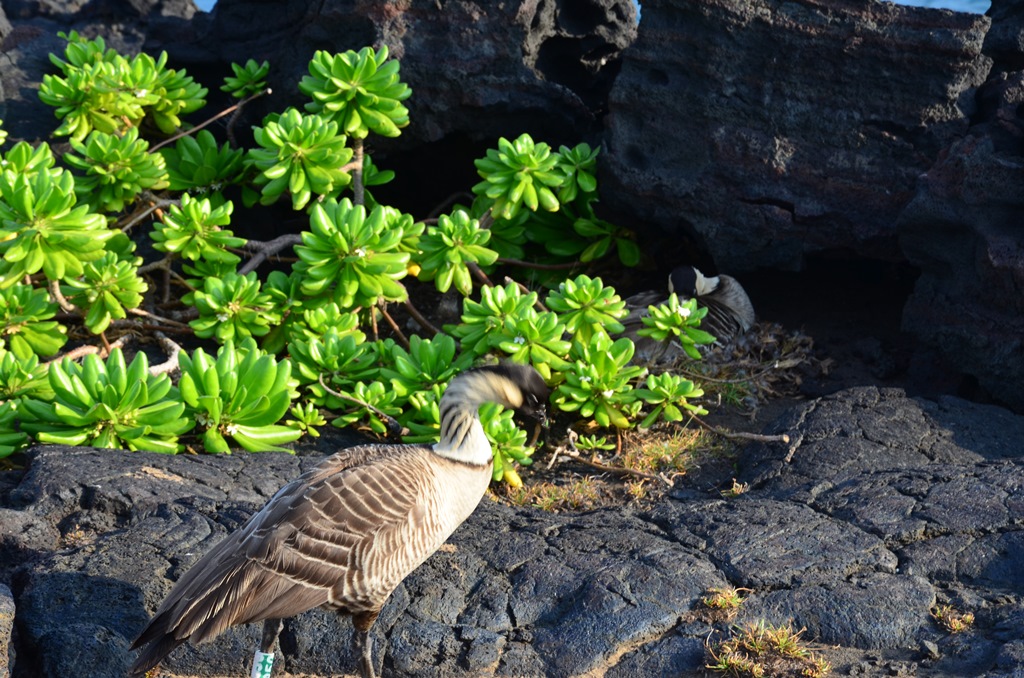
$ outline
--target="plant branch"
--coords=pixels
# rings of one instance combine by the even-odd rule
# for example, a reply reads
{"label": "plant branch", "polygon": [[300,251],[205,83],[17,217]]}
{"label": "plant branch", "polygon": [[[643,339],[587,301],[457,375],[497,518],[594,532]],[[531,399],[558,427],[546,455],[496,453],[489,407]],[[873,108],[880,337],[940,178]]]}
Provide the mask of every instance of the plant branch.
{"label": "plant branch", "polygon": [[151,366],[149,372],[154,376],[172,372],[179,368],[178,356],[182,349],[181,346],[169,338],[162,331],[155,331],[154,335],[167,355],[167,359],[162,363]]}
{"label": "plant branch", "polygon": [[172,205],[180,204],[180,201],[160,198],[148,193],[143,194],[150,204],[132,216],[130,220],[122,226],[120,226],[120,230],[125,233],[129,232],[133,228],[155,212]]}
{"label": "plant branch", "polygon": [[659,475],[645,472],[625,467],[619,467],[604,464],[593,459],[587,459],[581,456],[574,459],[577,461],[589,467],[605,472],[614,473],[620,475],[628,475],[654,481],[660,481],[667,484],[671,487],[672,483],[667,479]]}
{"label": "plant branch", "polygon": [[510,258],[500,257],[496,260],[500,263],[538,270],[548,270],[552,271],[561,270],[569,270],[579,266],[579,262],[567,262],[559,264],[545,264],[530,262],[522,260]]}
{"label": "plant branch", "polygon": [[60,285],[58,280],[50,281],[49,290],[50,294],[53,299],[60,307],[65,312],[70,313],[80,317],[83,315],[80,309],[65,298],[60,289]]}
{"label": "plant branch", "polygon": [[322,373],[317,376],[319,382],[326,392],[338,398],[355,404],[365,409],[374,413],[381,421],[385,423],[388,429],[388,438],[397,439],[408,433],[408,429],[404,427],[394,418],[372,405],[352,396],[338,392],[329,387],[324,381],[324,376]]}
{"label": "plant branch", "polygon": [[243,276],[254,270],[267,259],[273,255],[288,247],[303,244],[300,234],[285,234],[269,241],[248,241],[244,247],[245,250],[254,252],[253,256],[238,270],[238,274]]}
{"label": "plant branch", "polygon": [[413,304],[410,299],[407,298],[403,303],[406,309],[415,322],[419,324],[422,328],[434,335],[440,334],[440,330],[437,328],[426,319]]}
{"label": "plant branch", "polygon": [[351,172],[353,193],[353,203],[356,205],[365,205],[365,188],[363,182],[364,142],[362,138],[357,137],[353,139],[353,157],[351,163],[356,165]]}
{"label": "plant branch", "polygon": [[725,438],[735,440],[746,440],[758,442],[775,442],[790,443],[790,437],[786,434],[770,435],[741,432],[728,431],[712,425],[703,420],[699,417],[691,412],[690,418],[709,431]]}
{"label": "plant branch", "polygon": [[408,339],[401,330],[395,321],[387,311],[385,305],[381,304],[379,307],[383,316],[397,336],[404,348],[409,349],[410,347],[410,343]]}
{"label": "plant branch", "polygon": [[258,97],[270,94],[273,91],[268,87],[227,108],[203,122],[187,130],[183,130],[174,135],[151,147],[148,151],[153,152],[185,136],[188,136],[197,132],[221,118],[235,111]]}

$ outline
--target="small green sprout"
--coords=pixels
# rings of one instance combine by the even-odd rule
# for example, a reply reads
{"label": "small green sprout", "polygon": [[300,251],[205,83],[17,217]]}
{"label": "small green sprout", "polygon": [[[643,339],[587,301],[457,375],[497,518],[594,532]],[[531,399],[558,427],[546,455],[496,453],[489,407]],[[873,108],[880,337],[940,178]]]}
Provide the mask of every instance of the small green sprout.
{"label": "small green sprout", "polygon": [[327,421],[314,403],[307,401],[301,404],[293,406],[288,412],[295,418],[286,420],[285,425],[292,428],[300,429],[305,434],[315,438],[319,437],[320,433],[313,427],[326,425]]}
{"label": "small green sprout", "polygon": [[229,64],[235,76],[226,76],[220,89],[236,98],[243,99],[266,89],[267,84],[265,79],[269,72],[269,64],[266,60],[258,64],[254,59],[248,59],[244,66],[236,63]]}
{"label": "small green sprout", "polygon": [[974,614],[970,612],[962,613],[950,605],[938,605],[931,610],[931,615],[941,627],[951,634],[957,634],[967,630],[972,626],[975,620]]}

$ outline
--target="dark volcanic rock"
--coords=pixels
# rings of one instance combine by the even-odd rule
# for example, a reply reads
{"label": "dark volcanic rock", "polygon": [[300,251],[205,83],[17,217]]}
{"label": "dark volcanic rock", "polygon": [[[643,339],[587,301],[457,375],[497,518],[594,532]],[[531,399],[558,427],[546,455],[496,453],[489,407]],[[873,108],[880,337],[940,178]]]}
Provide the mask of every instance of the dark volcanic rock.
{"label": "dark volcanic rock", "polygon": [[760,266],[800,269],[804,252],[843,248],[876,258],[899,259],[894,222],[913,195],[917,176],[928,169],[941,148],[966,131],[974,106],[974,88],[983,82],[991,61],[980,53],[989,20],[981,16],[912,9],[888,3],[760,0],[645,1],[638,40],[624,53],[623,66],[610,95],[602,183],[604,198],[619,212],[631,214],[654,231],[692,238],[725,271],[749,270]]}
{"label": "dark volcanic rock", "polygon": [[[791,435],[792,445],[751,445],[741,457],[741,479],[751,483],[749,492],[729,501],[691,487],[645,511],[616,507],[577,515],[554,515],[485,502],[449,542],[396,590],[375,626],[376,658],[384,675],[452,676],[695,675],[704,664],[703,643],[711,634],[727,632],[728,624],[708,617],[701,600],[712,587],[741,586],[752,589],[736,622],[791,623],[828,647],[823,653],[838,669],[874,672],[871,652],[885,652],[885,670],[917,661],[919,677],[1024,671],[1024,653],[1009,643],[1024,634],[1023,577],[1019,565],[1024,555],[1024,419],[1000,409],[947,397],[937,402],[909,398],[893,389],[857,388],[801,405],[770,428]],[[281,485],[317,459],[270,454],[239,454],[228,457],[177,457],[52,447],[34,451],[29,471],[9,496],[5,522],[17,513],[52,527],[22,541],[33,546],[10,554],[17,615],[18,676],[65,676],[76,661],[94,676],[121,676],[131,657],[126,648],[175,581],[211,546],[237,527]],[[290,673],[322,675],[352,671],[350,620],[316,609],[289,621],[281,635],[279,667]],[[254,626],[232,629],[210,645],[179,648],[164,664],[179,676],[244,675],[260,630]],[[951,604],[978,617],[965,639],[940,632],[930,616],[935,604]],[[917,647],[932,648],[922,660]]]}

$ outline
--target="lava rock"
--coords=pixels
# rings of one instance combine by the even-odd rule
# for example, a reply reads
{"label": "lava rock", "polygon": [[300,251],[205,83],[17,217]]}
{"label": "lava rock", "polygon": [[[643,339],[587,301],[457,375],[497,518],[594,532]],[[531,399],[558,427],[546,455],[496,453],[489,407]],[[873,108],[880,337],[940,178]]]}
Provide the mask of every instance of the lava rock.
{"label": "lava rock", "polygon": [[631,217],[650,239],[667,270],[680,248],[665,244],[687,240],[709,254],[717,269],[731,273],[763,267],[800,270],[804,253],[841,247],[877,259],[900,260],[895,221],[914,194],[917,176],[928,170],[940,150],[965,132],[975,108],[974,93],[990,70],[991,60],[981,52],[989,21],[988,17],[903,7],[888,3],[826,3],[774,0],[653,0],[645,3],[638,39],[624,54],[622,68],[610,94],[601,180],[603,198],[623,218]]}

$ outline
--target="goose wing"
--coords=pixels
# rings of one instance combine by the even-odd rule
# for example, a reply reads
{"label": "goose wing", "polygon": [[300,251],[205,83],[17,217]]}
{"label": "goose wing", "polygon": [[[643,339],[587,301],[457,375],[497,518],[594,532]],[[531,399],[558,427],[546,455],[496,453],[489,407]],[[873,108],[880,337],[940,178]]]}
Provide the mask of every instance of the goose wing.
{"label": "goose wing", "polygon": [[[182,577],[132,647],[172,645],[157,661],[174,647],[188,639],[195,643],[211,640],[229,626],[268,619],[289,617],[325,603],[342,610],[382,604],[384,599],[374,600],[373,573],[365,571],[365,563],[379,545],[396,543],[394,534],[421,527],[427,513],[424,503],[431,480],[422,462],[429,448],[418,446],[363,446],[337,453],[281,489],[246,525],[220,542]],[[352,601],[345,601],[339,593],[353,592]]]}

